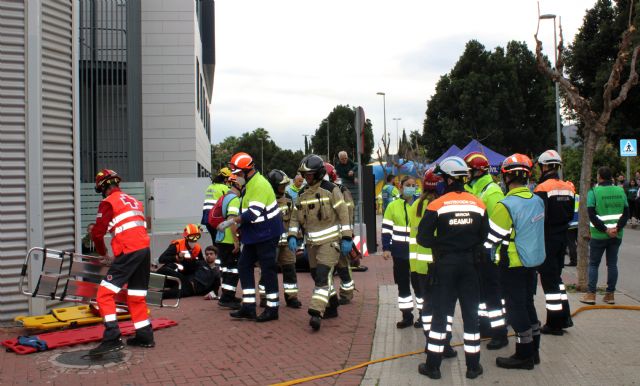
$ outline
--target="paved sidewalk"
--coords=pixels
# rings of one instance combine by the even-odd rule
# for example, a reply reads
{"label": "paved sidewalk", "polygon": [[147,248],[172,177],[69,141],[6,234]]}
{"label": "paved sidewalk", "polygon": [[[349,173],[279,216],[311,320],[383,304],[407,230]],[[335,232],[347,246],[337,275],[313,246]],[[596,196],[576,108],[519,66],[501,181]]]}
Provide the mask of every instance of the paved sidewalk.
{"label": "paved sidewalk", "polygon": [[[232,320],[228,315],[229,311],[218,307],[217,302],[204,300],[199,297],[184,299],[178,309],[152,309],[152,316],[170,318],[179,322],[179,326],[156,331],[156,347],[152,349],[126,348],[123,362],[107,368],[101,367],[78,369],[62,367],[54,361],[61,352],[91,349],[95,344],[76,346],[22,356],[11,353],[0,352],[0,385],[47,384],[68,386],[80,384],[139,385],[263,385],[335,371],[367,361],[370,356],[378,304],[378,284],[392,284],[391,264],[382,260],[378,255],[363,260],[370,271],[353,273],[357,291],[352,304],[340,307],[339,318],[324,321],[320,332],[313,332],[308,324],[307,308],[313,286],[309,273],[299,273],[300,297],[303,304],[303,309],[280,308],[280,317],[278,321],[260,324],[254,322]],[[359,385],[366,369],[364,369],[306,384],[313,385]],[[3,340],[26,334],[21,328],[0,328],[0,339]]]}
{"label": "paved sidewalk", "polygon": [[[517,384],[521,386],[532,385],[640,385],[640,369],[638,358],[640,343],[639,329],[640,311],[608,310],[591,310],[578,314],[574,319],[575,326],[562,337],[543,335],[541,343],[541,364],[531,371],[523,370],[508,370],[497,368],[494,361],[497,356],[510,356],[514,351],[514,338],[510,338],[510,346],[497,351],[490,351],[483,348],[481,352],[481,361],[485,373],[476,380],[465,379],[464,351],[457,346],[458,358],[443,360],[441,384],[510,385]],[[396,303],[397,293],[395,286],[385,285],[379,287],[380,304],[371,360],[424,349],[425,339],[421,329],[410,328],[402,330],[396,329],[395,323],[400,316]],[[369,366],[362,383],[366,386],[399,385],[421,385],[427,383],[437,383],[418,373],[417,368],[426,358],[426,354],[418,354]],[[462,321],[458,307],[455,315],[452,344],[458,343],[462,334]],[[536,298],[536,306],[541,320],[546,316],[541,287]],[[628,296],[617,294],[617,305],[640,305]],[[578,301],[579,294],[569,294],[572,311],[584,305]]]}

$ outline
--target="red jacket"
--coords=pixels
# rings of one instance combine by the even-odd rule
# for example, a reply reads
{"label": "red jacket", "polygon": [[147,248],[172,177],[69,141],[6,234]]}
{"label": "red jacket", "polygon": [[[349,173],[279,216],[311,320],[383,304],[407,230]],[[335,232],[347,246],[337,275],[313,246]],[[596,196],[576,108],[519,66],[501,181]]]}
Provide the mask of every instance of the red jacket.
{"label": "red jacket", "polygon": [[92,238],[95,244],[96,250],[100,255],[105,255],[107,252],[104,240],[104,236],[106,232],[110,232],[112,236],[111,246],[115,257],[125,253],[130,253],[145,248],[149,248],[150,243],[146,228],[143,204],[135,198],[124,193],[118,188],[114,188],[107,198],[102,200],[98,208],[96,223],[92,231]]}

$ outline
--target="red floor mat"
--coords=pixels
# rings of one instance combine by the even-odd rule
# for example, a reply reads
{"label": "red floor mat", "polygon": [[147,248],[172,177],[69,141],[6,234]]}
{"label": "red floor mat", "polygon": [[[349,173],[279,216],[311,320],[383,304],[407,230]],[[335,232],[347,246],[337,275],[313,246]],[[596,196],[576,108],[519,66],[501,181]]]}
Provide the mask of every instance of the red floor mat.
{"label": "red floor mat", "polygon": [[[46,343],[49,350],[61,347],[100,341],[103,337],[104,327],[101,323],[100,325],[79,328],[67,330],[45,333],[37,335],[38,338]],[[11,351],[22,355],[37,352],[35,348],[18,344],[18,338],[4,341],[1,344],[6,347],[7,352]],[[172,320],[164,318],[158,318],[151,321],[154,330],[175,326],[179,323]],[[132,335],[136,332],[132,321],[125,321],[119,323],[122,336]]]}

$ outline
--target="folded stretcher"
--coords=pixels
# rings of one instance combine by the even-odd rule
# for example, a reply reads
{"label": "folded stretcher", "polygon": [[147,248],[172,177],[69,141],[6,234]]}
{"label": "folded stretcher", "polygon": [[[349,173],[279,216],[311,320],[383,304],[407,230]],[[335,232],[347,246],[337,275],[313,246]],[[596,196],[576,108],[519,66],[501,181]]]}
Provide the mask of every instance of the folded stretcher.
{"label": "folded stretcher", "polygon": [[[101,320],[95,309],[97,291],[101,280],[106,274],[109,268],[101,263],[98,257],[36,247],[29,250],[22,267],[21,276],[19,286],[21,293],[28,296],[68,302],[85,303],[94,306],[94,310],[90,306],[70,307],[53,310],[51,314],[38,316],[16,318],[25,328],[46,329],[82,325],[100,322]],[[181,289],[181,281],[177,278],[151,272],[146,299],[148,305],[160,307],[178,307],[181,299],[172,299],[172,303],[167,304],[163,300],[163,291],[168,281],[173,281]],[[118,320],[128,319],[129,315],[124,313],[128,308],[126,304],[126,288],[117,294],[115,299],[118,307]],[[27,276],[30,264],[41,264],[41,272],[32,292],[27,284]]]}

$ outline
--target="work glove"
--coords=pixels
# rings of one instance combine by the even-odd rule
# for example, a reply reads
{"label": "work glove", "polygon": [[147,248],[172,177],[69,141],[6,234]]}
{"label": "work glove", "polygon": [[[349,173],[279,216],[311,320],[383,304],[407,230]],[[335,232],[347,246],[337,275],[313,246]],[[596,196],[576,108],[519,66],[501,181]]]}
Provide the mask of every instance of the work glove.
{"label": "work glove", "polygon": [[289,250],[295,253],[297,249],[297,241],[295,237],[291,236],[288,239],[288,246]]}
{"label": "work glove", "polygon": [[352,240],[350,239],[343,239],[341,242],[341,252],[343,255],[347,255],[351,252],[353,244]]}
{"label": "work glove", "polygon": [[229,220],[224,221],[219,224],[216,229],[221,232],[235,223],[233,219],[229,219]]}

